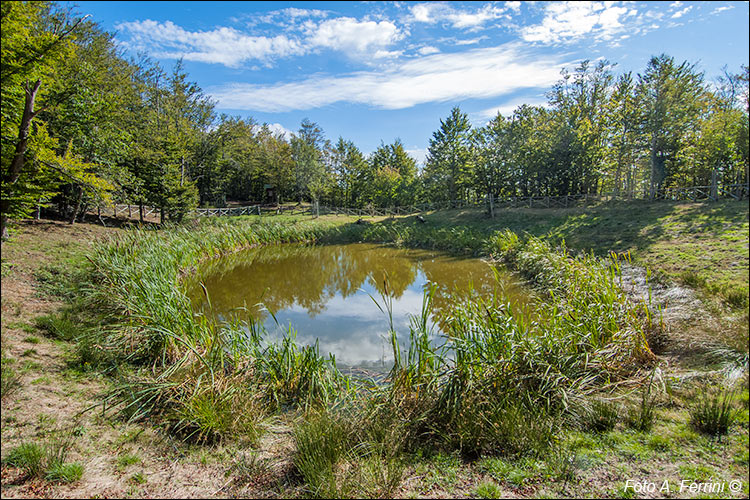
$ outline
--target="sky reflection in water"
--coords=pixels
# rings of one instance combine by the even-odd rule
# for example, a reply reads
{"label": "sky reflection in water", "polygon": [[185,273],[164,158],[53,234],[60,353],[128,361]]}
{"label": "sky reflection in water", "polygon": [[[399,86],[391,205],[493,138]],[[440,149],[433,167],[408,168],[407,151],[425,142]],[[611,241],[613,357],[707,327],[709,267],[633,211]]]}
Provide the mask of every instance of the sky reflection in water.
{"label": "sky reflection in water", "polygon": [[[466,296],[471,288],[487,298],[495,291],[517,305],[527,305],[531,298],[509,273],[501,271],[498,283],[490,265],[482,260],[455,257],[432,251],[395,248],[381,245],[357,243],[358,244],[314,246],[297,244],[270,246],[248,250],[205,263],[188,281],[188,292],[196,310],[222,321],[234,316],[244,319],[249,317],[263,321],[267,332],[264,338],[270,342],[281,340],[291,325],[297,332],[297,342],[302,345],[312,344],[318,338],[321,354],[334,353],[339,364],[383,369],[392,361],[388,316],[373,303],[373,297],[382,307],[386,281],[392,297],[393,325],[402,343],[408,340],[410,315],[420,315],[424,291],[430,282],[437,286],[432,311],[436,337],[441,333],[439,324],[450,308],[452,293]],[[208,292],[212,306],[209,310],[199,285],[202,280]],[[261,303],[276,316],[278,326],[262,307]]]}

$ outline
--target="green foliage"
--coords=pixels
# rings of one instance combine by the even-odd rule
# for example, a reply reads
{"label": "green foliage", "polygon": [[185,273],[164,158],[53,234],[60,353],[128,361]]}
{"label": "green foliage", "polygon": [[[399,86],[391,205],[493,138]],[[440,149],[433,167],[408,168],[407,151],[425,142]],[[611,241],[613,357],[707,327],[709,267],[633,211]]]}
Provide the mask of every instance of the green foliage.
{"label": "green foliage", "polygon": [[77,463],[66,463],[65,461],[73,443],[73,436],[69,433],[57,431],[52,436],[41,443],[26,442],[12,448],[4,460],[4,463],[20,468],[25,472],[28,478],[39,478],[43,477],[48,481],[68,483],[77,481],[81,478],[83,471],[83,466]]}
{"label": "green foliage", "polygon": [[441,120],[441,125],[439,130],[433,133],[433,137],[430,141],[429,152],[425,167],[424,176],[425,188],[432,201],[455,201],[461,199],[466,199],[466,189],[470,184],[472,176],[470,159],[469,136],[469,131],[471,127],[467,114],[463,112],[457,106],[451,109],[451,113],[445,121]]}
{"label": "green foliage", "polygon": [[343,423],[326,412],[310,414],[301,424],[295,427],[293,436],[296,447],[296,453],[293,459],[294,466],[306,483],[306,489],[313,498],[340,498],[346,496],[348,492],[347,484],[340,484],[336,476],[336,468],[344,458],[347,451],[347,431]]}
{"label": "green foliage", "polygon": [[80,325],[74,319],[70,317],[70,314],[63,313],[61,314],[42,315],[36,318],[36,323],[37,327],[44,331],[49,335],[54,338],[67,341],[73,340],[79,336]]}

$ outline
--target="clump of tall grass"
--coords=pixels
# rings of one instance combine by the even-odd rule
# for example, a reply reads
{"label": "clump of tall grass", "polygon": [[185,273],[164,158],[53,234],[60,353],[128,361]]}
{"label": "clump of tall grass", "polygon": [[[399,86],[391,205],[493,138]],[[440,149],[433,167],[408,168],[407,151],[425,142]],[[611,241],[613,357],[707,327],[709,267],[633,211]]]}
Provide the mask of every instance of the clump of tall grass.
{"label": "clump of tall grass", "polygon": [[626,422],[628,426],[636,430],[645,432],[650,431],[655,420],[655,416],[656,396],[652,393],[653,383],[653,372],[647,383],[642,386],[640,399],[636,404],[629,407],[626,418]]}
{"label": "clump of tall grass", "polygon": [[57,433],[43,443],[33,442],[25,442],[11,449],[5,459],[4,463],[22,469],[28,478],[44,478],[49,481],[67,483],[77,481],[83,475],[83,466],[78,463],[67,463],[66,459],[73,443],[72,433]]}
{"label": "clump of tall grass", "polygon": [[3,399],[11,395],[19,390],[21,386],[21,377],[15,369],[14,364],[15,360],[6,356],[4,350],[0,359],[1,374],[0,397]]}
{"label": "clump of tall grass", "polygon": [[691,426],[699,432],[713,436],[721,436],[727,434],[729,429],[736,418],[737,413],[732,404],[735,395],[735,391],[726,389],[721,387],[714,388],[704,385],[697,392],[697,396],[689,411]]}
{"label": "clump of tall grass", "polygon": [[305,415],[304,419],[295,426],[293,434],[296,450],[293,461],[296,470],[304,481],[306,492],[314,498],[391,498],[402,481],[404,469],[401,454],[404,450],[402,423],[388,418],[383,419],[383,414],[374,414],[370,401],[359,401],[326,409],[318,409]]}
{"label": "clump of tall grass", "polygon": [[619,406],[615,403],[599,399],[595,399],[592,403],[589,411],[583,423],[587,429],[596,432],[606,432],[612,430],[620,419],[620,411]]}

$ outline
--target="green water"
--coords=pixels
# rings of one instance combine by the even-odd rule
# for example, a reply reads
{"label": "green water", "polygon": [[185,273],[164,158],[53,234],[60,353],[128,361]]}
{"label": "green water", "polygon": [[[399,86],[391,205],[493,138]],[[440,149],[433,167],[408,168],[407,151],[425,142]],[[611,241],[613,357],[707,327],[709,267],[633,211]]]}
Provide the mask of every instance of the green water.
{"label": "green water", "polygon": [[[409,339],[410,315],[419,315],[422,309],[424,290],[432,283],[436,285],[431,316],[434,327],[434,342],[440,344],[441,330],[457,297],[469,297],[472,292],[488,297],[494,293],[517,306],[524,307],[532,300],[528,290],[519,284],[517,278],[500,268],[496,274],[491,265],[480,259],[456,257],[433,251],[395,248],[381,245],[360,243],[356,244],[316,246],[293,244],[268,246],[240,252],[204,263],[187,282],[190,297],[196,310],[222,321],[235,317],[263,322],[267,331],[265,341],[279,341],[290,327],[297,330],[297,343],[309,345],[318,340],[321,354],[333,353],[340,365],[373,369],[387,367],[392,360],[389,331],[390,324],[382,296],[387,292],[392,298],[393,326],[402,342]],[[205,286],[210,298],[209,308],[199,282]],[[374,303],[373,298],[379,303],[383,311]]]}

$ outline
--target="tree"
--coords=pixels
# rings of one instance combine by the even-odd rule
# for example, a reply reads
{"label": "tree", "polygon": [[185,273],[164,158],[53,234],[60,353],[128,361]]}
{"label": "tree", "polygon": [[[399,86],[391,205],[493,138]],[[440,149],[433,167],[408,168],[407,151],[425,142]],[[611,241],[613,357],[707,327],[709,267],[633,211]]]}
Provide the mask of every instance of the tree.
{"label": "tree", "polygon": [[703,85],[703,74],[696,71],[695,64],[690,64],[686,61],[676,66],[673,57],[664,54],[651,58],[643,75],[638,75],[637,91],[642,115],[641,142],[648,152],[650,163],[650,197],[653,198],[664,185],[669,185],[679,169],[684,158],[679,155],[689,135],[698,126],[700,114],[705,106],[705,91]]}
{"label": "tree", "polygon": [[376,206],[393,206],[412,205],[416,200],[416,194],[417,174],[416,161],[406,152],[400,139],[396,139],[393,144],[387,145],[383,143],[371,154],[368,160],[371,180],[366,191],[368,200]]}
{"label": "tree", "polygon": [[291,142],[292,155],[295,166],[295,185],[298,199],[301,203],[303,195],[309,195],[316,203],[326,188],[326,175],[322,150],[325,146],[323,131],[317,124],[305,118],[302,122],[297,135],[293,135]]}
{"label": "tree", "polygon": [[[618,77],[610,100],[608,104],[609,155],[609,162],[613,167],[614,171],[611,175],[611,185],[615,194],[619,195],[623,189],[629,198],[634,195],[634,186],[636,174],[636,164],[638,148],[639,111],[632,74],[628,72]],[[623,174],[625,178],[623,184]]]}
{"label": "tree", "polygon": [[355,206],[362,197],[367,184],[366,178],[368,166],[364,156],[354,143],[340,137],[332,151],[331,161],[336,189],[335,200],[344,206]]}
{"label": "tree", "polygon": [[471,137],[475,182],[480,192],[486,193],[488,200],[490,217],[494,217],[494,198],[502,194],[509,194],[514,193],[514,187],[512,167],[514,155],[511,131],[511,122],[498,113],[485,127],[475,130]]}
{"label": "tree", "polygon": [[441,120],[440,129],[433,133],[433,137],[430,142],[424,175],[426,188],[430,195],[431,199],[457,201],[460,191],[465,192],[464,188],[470,186],[471,174],[469,139],[469,131],[471,127],[467,114],[462,112],[459,107],[454,107],[446,120]]}
{"label": "tree", "polygon": [[0,199],[0,231],[3,240],[7,238],[7,218],[24,216],[43,199],[51,195],[64,179],[76,178],[104,197],[111,186],[94,175],[92,165],[82,160],[71,150],[69,142],[64,154],[58,156],[59,142],[49,135],[47,127],[38,119],[38,115],[51,103],[46,102],[45,84],[74,49],[72,42],[78,29],[85,18],[76,19],[47,2],[5,2],[0,5],[0,38],[2,50],[0,69],[2,112],[2,195]]}
{"label": "tree", "polygon": [[606,108],[612,79],[611,64],[604,59],[592,67],[587,59],[577,67],[572,75],[563,69],[563,77],[553,88],[549,96],[557,131],[553,137],[559,141],[553,146],[553,160],[555,167],[550,174],[557,189],[549,189],[555,194],[584,193],[597,192],[601,171],[605,156]]}

